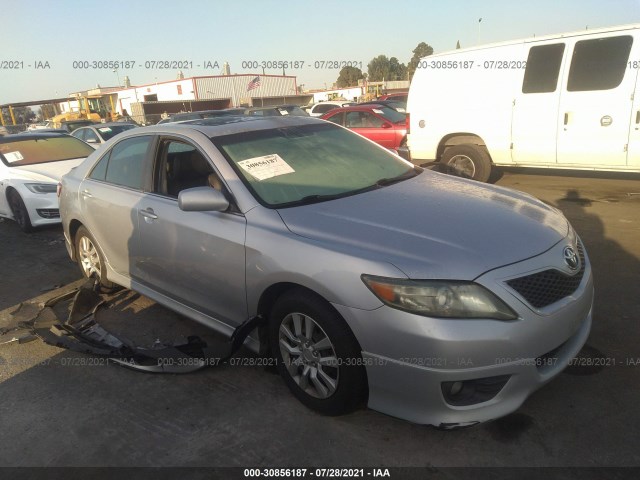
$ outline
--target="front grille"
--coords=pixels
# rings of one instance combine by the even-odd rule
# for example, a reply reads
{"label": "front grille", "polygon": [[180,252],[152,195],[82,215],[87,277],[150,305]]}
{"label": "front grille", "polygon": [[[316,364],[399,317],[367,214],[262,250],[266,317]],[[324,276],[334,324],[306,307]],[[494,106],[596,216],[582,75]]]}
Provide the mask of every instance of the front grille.
{"label": "front grille", "polygon": [[581,268],[575,275],[568,275],[556,269],[550,269],[530,275],[510,280],[506,282],[509,286],[517,292],[530,304],[536,308],[542,308],[552,304],[574,293],[580,284],[584,274],[585,268],[585,260],[583,246],[579,240],[577,246],[579,256],[581,261]]}
{"label": "front grille", "polygon": [[47,219],[60,218],[60,216],[59,209],[37,209],[37,211],[38,215],[42,217]]}

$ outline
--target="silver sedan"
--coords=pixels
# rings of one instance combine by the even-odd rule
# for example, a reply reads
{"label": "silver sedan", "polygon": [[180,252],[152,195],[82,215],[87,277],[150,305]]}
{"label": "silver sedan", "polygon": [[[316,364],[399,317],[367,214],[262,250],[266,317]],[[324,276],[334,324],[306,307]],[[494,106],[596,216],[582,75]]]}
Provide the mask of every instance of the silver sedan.
{"label": "silver sedan", "polygon": [[108,123],[101,123],[76,129],[70,134],[87,143],[95,149],[99,147],[114,136],[120,133],[137,127],[137,125],[133,123],[117,122],[112,122]]}
{"label": "silver sedan", "polygon": [[68,251],[85,276],[97,275],[106,286],[116,282],[229,336],[246,321],[259,315],[269,321],[246,340],[248,348],[273,357],[287,386],[304,405],[326,414],[343,414],[365,403],[374,410],[419,423],[455,428],[500,417],[517,409],[532,392],[557,375],[580,350],[590,332],[593,290],[591,269],[586,250],[561,212],[523,193],[421,170],[374,143],[335,124],[305,117],[227,117],[134,129],[114,137],[62,180],[60,206]]}

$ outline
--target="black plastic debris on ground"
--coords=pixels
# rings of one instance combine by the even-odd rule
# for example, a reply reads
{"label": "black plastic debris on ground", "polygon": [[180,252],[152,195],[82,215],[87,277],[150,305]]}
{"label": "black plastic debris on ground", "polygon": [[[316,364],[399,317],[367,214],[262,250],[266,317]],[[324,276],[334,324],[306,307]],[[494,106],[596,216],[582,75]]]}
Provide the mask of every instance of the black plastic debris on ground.
{"label": "black plastic debris on ground", "polygon": [[[40,308],[32,304],[22,304],[19,309],[12,313],[14,320],[13,324],[0,330],[0,344],[13,342],[24,343],[38,338],[47,344],[81,353],[107,357],[115,363],[135,370],[153,373],[189,373],[211,365],[216,365],[227,360],[238,351],[251,331],[263,323],[262,317],[258,316],[247,320],[236,329],[227,344],[222,347],[213,348],[197,336],[189,336],[186,343],[167,345],[155,345],[151,348],[137,346],[127,338],[120,338],[103,328],[96,320],[96,312],[107,304],[117,295],[103,292],[98,281],[90,279],[78,289],[51,299]],[[70,310],[66,320],[61,321],[54,308],[58,303],[72,299]]]}

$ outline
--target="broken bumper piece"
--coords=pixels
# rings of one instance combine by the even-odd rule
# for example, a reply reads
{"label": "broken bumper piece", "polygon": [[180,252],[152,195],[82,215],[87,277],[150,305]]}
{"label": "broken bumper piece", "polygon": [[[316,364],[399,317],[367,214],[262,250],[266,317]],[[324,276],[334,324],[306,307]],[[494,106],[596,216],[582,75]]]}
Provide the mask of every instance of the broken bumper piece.
{"label": "broken bumper piece", "polygon": [[[190,336],[185,343],[148,348],[137,346],[125,338],[120,338],[103,328],[96,320],[96,312],[107,303],[100,293],[99,282],[90,279],[78,289],[47,301],[40,309],[32,310],[23,312],[15,318],[15,325],[5,329],[0,334],[13,341],[24,343],[38,338],[50,345],[82,353],[107,357],[116,364],[139,371],[154,373],[189,373],[208,366],[220,364],[232,357],[240,348],[249,334],[264,321],[262,317],[257,316],[247,320],[236,329],[228,342],[222,346],[212,347],[196,336]],[[68,318],[63,322],[59,319],[53,307],[58,303],[73,298]],[[31,312],[30,320],[24,317]]]}

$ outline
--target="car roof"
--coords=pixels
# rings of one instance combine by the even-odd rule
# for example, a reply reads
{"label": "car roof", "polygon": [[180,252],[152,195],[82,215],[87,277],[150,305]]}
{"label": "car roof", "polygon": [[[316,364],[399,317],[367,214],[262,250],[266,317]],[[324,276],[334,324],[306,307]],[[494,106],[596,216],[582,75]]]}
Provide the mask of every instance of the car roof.
{"label": "car roof", "polygon": [[93,125],[88,125],[88,126],[96,128],[107,127],[115,126],[130,125],[136,126],[137,125],[131,122],[106,122],[104,123],[96,123]]}
{"label": "car roof", "polygon": [[278,105],[259,107],[248,107],[247,110],[255,111],[256,110],[267,110],[281,108],[295,108],[293,107],[301,108],[301,106],[293,104],[281,104],[283,105]]}
{"label": "car roof", "polygon": [[142,127],[122,133],[122,136],[149,133],[153,134],[174,133],[179,134],[189,130],[200,132],[209,137],[214,137],[260,130],[264,130],[312,124],[326,124],[326,122],[317,118],[305,116],[272,116],[268,117],[237,115],[231,115],[204,119],[191,120],[175,123],[158,124],[146,127]]}
{"label": "car roof", "polygon": [[72,137],[69,135],[61,135],[61,133],[53,132],[43,132],[37,134],[35,130],[33,133],[23,133],[0,136],[0,143],[11,143],[17,141],[22,141],[40,139],[54,138],[67,137]]}
{"label": "car roof", "polygon": [[45,129],[26,130],[18,133],[24,137],[24,135],[37,132],[38,133],[51,133],[64,134],[68,134],[70,133],[66,130],[62,129],[48,128],[43,128]]}
{"label": "car roof", "polygon": [[381,105],[394,104],[400,104],[407,103],[402,101],[396,100],[388,99],[386,100],[376,100],[368,102],[362,102],[361,105],[370,105],[377,104]]}
{"label": "car roof", "polygon": [[388,106],[380,104],[359,104],[350,106],[342,107],[331,110],[326,113],[335,113],[341,111],[371,111],[377,108],[389,108]]}

